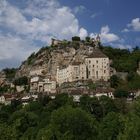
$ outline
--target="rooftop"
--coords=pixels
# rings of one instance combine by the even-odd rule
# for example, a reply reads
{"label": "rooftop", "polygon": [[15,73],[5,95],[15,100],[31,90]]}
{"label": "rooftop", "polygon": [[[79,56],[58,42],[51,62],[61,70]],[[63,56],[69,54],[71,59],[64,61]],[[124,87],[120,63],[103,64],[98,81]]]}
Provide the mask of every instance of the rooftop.
{"label": "rooftop", "polygon": [[87,58],[109,58],[102,52],[100,52],[102,51],[98,49],[94,49],[92,54],[86,57]]}

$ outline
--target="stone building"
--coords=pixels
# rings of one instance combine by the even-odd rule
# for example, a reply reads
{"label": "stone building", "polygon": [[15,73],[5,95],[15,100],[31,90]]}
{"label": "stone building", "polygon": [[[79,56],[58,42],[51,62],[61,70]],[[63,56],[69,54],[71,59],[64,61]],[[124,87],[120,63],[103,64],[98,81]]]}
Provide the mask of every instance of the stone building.
{"label": "stone building", "polygon": [[34,69],[30,70],[29,75],[30,76],[38,75],[42,75],[44,70],[46,69],[44,68],[37,68],[39,69]]}
{"label": "stone building", "polygon": [[85,58],[85,63],[87,67],[87,79],[90,79],[94,81],[102,80],[107,81],[110,77],[110,71],[109,58],[98,49],[95,49],[91,55]]}
{"label": "stone building", "polygon": [[69,65],[70,66],[63,68],[59,68],[58,66],[57,70],[56,79],[57,79],[57,83],[60,85],[63,83],[67,82],[71,82],[81,80],[86,80],[86,65],[82,63],[78,62],[73,62],[73,63]]}
{"label": "stone building", "polygon": [[51,93],[56,93],[56,81],[55,80],[51,80],[46,78],[47,79],[44,79],[38,83],[38,92],[42,92]]}
{"label": "stone building", "polygon": [[51,45],[53,46],[61,44],[62,42],[63,41],[52,38],[52,44]]}
{"label": "stone building", "polygon": [[30,91],[31,93],[42,92],[51,93],[55,93],[56,91],[56,81],[51,79],[47,78],[37,75],[36,75],[32,77],[31,76],[30,83]]}
{"label": "stone building", "polygon": [[97,48],[93,50],[93,51],[90,56],[85,57],[84,62],[85,63],[77,62],[71,63],[71,64],[64,68],[62,68],[58,67],[57,70],[56,79],[58,84],[61,85],[63,83],[67,82],[71,82],[81,80],[89,80],[96,81],[100,80],[107,81],[110,77],[110,69],[109,58],[98,49]]}

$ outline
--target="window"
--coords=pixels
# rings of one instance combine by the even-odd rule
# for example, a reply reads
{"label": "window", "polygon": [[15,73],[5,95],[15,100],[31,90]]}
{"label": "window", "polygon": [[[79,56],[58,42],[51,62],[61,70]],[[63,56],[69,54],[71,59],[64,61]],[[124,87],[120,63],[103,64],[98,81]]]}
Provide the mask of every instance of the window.
{"label": "window", "polygon": [[96,71],[96,75],[98,75],[98,71]]}
{"label": "window", "polygon": [[98,71],[96,71],[96,76],[98,80]]}
{"label": "window", "polygon": [[104,70],[104,73],[106,73],[106,70]]}
{"label": "window", "polygon": [[96,60],[96,63],[98,63],[98,60]]}
{"label": "window", "polygon": [[91,63],[90,59],[89,61],[89,65]]}
{"label": "window", "polygon": [[94,68],[94,65],[93,66]]}
{"label": "window", "polygon": [[90,72],[89,70],[89,74],[90,76]]}

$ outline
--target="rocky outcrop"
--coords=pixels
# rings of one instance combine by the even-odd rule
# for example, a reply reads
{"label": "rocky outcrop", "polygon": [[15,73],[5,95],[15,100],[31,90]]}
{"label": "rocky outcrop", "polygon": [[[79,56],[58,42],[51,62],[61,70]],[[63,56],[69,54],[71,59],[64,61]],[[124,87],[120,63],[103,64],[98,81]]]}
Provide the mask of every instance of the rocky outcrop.
{"label": "rocky outcrop", "polygon": [[95,48],[93,46],[89,45],[84,45],[86,44],[79,42],[81,43],[78,43],[76,42],[77,47],[72,41],[72,43],[64,46],[60,44],[59,46],[42,48],[39,52],[33,54],[24,62],[22,64],[19,68],[16,74],[16,77],[26,76],[30,76],[31,72],[36,70],[42,70],[42,75],[51,75],[54,79],[56,75],[57,66],[68,66],[70,63],[75,62],[83,62],[85,57],[91,54]]}

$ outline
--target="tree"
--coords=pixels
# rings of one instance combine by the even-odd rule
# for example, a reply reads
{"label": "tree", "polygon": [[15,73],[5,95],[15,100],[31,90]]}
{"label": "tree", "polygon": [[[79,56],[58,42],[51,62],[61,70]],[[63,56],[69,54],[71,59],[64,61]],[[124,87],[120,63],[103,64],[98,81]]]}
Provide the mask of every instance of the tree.
{"label": "tree", "polygon": [[110,84],[112,88],[114,88],[118,87],[119,82],[119,78],[115,75],[114,75],[110,77]]}
{"label": "tree", "polygon": [[51,100],[51,98],[49,96],[45,95],[44,96],[41,94],[39,94],[39,102],[44,106],[48,104]]}
{"label": "tree", "polygon": [[91,140],[97,139],[97,124],[96,120],[87,113],[78,108],[75,108],[75,109],[69,106],[67,107],[63,107],[53,112],[52,115],[50,125],[47,129],[43,130],[44,131],[40,137],[42,137],[45,139],[52,140],[50,139],[63,140],[67,139],[70,140]]}
{"label": "tree", "polygon": [[124,130],[121,132],[120,133],[118,137],[118,140],[139,140],[140,136],[139,129],[140,131],[140,117],[132,113],[130,113],[130,115],[129,113],[125,119],[125,123]]}
{"label": "tree", "polygon": [[129,92],[124,89],[116,89],[114,92],[114,97],[121,98],[127,98],[129,96]]}
{"label": "tree", "polygon": [[103,119],[104,120],[100,123],[99,134],[99,140],[117,140],[117,138],[119,134],[123,129],[124,128],[124,124],[122,116],[120,114],[112,112],[108,113]]}
{"label": "tree", "polygon": [[5,86],[1,86],[0,89],[0,93],[4,93],[8,91],[10,88],[10,86],[8,85],[3,85]]}
{"label": "tree", "polygon": [[103,116],[107,115],[109,112],[116,112],[117,110],[117,109],[114,103],[113,99],[110,98],[106,96],[101,96],[99,100],[100,103],[102,107],[103,112]]}
{"label": "tree", "polygon": [[139,75],[135,73],[133,76],[132,78],[131,76],[131,80],[129,76],[128,87],[128,88],[132,90],[138,90],[140,86],[140,76]]}
{"label": "tree", "polygon": [[4,74],[5,72],[6,78],[8,78],[10,80],[12,80],[15,76],[17,69],[13,68],[5,68],[4,70],[3,68]]}
{"label": "tree", "polygon": [[14,128],[14,127],[8,125],[4,123],[0,123],[0,140],[16,140],[17,138],[16,132]]}
{"label": "tree", "polygon": [[17,79],[15,79],[14,84],[17,85],[21,86],[22,85],[28,85],[28,77],[24,76],[22,77],[21,77]]}
{"label": "tree", "polygon": [[79,36],[74,36],[73,38],[72,36],[72,41],[80,41],[81,40]]}
{"label": "tree", "polygon": [[131,73],[128,73],[127,77],[127,81],[132,81],[135,75],[134,72],[129,72]]}
{"label": "tree", "polygon": [[94,98],[91,98],[91,102],[90,109],[91,114],[93,114],[96,118],[98,120],[102,118],[103,116],[103,109],[99,101],[96,97],[92,97]]}
{"label": "tree", "polygon": [[124,114],[128,113],[130,107],[128,103],[127,102],[126,98],[117,98],[113,100],[115,101],[114,102],[118,112],[122,114]]}
{"label": "tree", "polygon": [[102,107],[99,101],[96,97],[90,98],[89,96],[85,95],[84,95],[80,97],[80,107],[84,110],[92,114],[98,119],[102,118],[103,116],[103,112]]}
{"label": "tree", "polygon": [[88,36],[85,38],[86,42],[90,42],[90,37]]}
{"label": "tree", "polygon": [[73,98],[68,96],[68,94],[64,93],[62,94],[57,94],[54,100],[50,101],[48,105],[47,104],[47,109],[52,112],[54,110],[66,105],[74,105],[73,100]]}
{"label": "tree", "polygon": [[28,57],[27,62],[28,66],[29,65],[33,64],[33,62],[36,56],[35,52],[34,52]]}
{"label": "tree", "polygon": [[84,95],[80,97],[80,107],[84,110],[88,112],[90,112],[90,97],[88,95]]}

